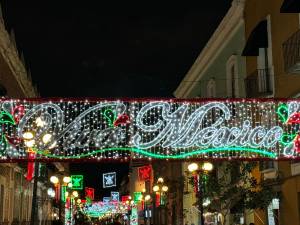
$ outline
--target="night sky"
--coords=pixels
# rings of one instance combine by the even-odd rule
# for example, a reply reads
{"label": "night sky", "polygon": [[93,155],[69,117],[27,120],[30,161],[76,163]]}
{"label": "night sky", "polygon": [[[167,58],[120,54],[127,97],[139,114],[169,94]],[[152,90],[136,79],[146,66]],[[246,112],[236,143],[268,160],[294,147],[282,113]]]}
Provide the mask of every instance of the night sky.
{"label": "night sky", "polygon": [[[0,0],[7,30],[14,28],[18,50],[24,53],[27,68],[31,71],[33,81],[37,86],[42,97],[170,97],[226,13],[230,6],[232,0],[202,1],[185,1],[158,3],[141,1],[137,3],[128,1],[108,3],[110,1],[38,1]],[[90,176],[88,185],[99,186],[99,174],[104,170],[94,164],[72,166],[73,169],[83,168],[96,177],[94,179]],[[114,165],[117,170],[123,167]]]}

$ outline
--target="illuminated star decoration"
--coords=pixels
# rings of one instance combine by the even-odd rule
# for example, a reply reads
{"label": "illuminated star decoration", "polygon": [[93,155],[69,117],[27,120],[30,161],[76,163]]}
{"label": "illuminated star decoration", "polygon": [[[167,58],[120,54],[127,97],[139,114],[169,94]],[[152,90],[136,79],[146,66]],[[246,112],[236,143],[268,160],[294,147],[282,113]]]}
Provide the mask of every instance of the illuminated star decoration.
{"label": "illuminated star decoration", "polygon": [[116,185],[116,172],[112,172],[108,173],[104,173],[103,176],[103,188],[108,188],[117,186]]}

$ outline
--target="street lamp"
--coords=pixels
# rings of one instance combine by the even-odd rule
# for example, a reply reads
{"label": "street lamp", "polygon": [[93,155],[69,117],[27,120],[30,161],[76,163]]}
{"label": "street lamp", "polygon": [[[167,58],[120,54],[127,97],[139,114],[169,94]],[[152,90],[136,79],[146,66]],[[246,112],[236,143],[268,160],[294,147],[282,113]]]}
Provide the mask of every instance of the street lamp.
{"label": "street lamp", "polygon": [[200,175],[207,174],[211,171],[213,170],[213,164],[212,164],[209,162],[205,162],[200,165],[199,165],[196,163],[192,163],[188,165],[188,171],[192,173],[196,179],[194,180],[198,181],[194,184],[197,192],[196,195],[199,201],[199,208],[201,219],[201,225],[204,225],[203,207],[204,205],[208,205],[210,203],[206,202],[204,204],[203,200],[204,186],[200,177]]}
{"label": "street lamp", "polygon": [[[154,220],[159,224],[165,224],[166,219],[166,215],[163,207],[165,204],[164,198],[166,193],[168,190],[169,189],[167,185],[164,184],[164,179],[161,177],[160,176],[157,180],[156,184],[154,185],[152,189],[155,194],[155,198],[156,200],[154,205],[156,206],[154,210],[158,212],[156,214],[155,212],[155,216]],[[159,200],[158,198],[159,196]],[[157,201],[158,200],[160,201]]]}
{"label": "street lamp", "polygon": [[162,196],[164,196],[164,195],[168,190],[168,186],[166,185],[164,185],[164,179],[161,177],[159,177],[157,181],[156,185],[153,186],[153,190],[155,193],[159,193],[160,200],[159,204],[161,205],[163,204],[162,200]]}
{"label": "street lamp", "polygon": [[[61,190],[61,186],[65,186],[65,187],[69,186],[70,183],[71,185],[71,178],[68,176],[64,176],[62,180],[62,182],[60,182],[60,179],[56,176],[54,175],[50,177],[50,182],[54,185],[56,192],[56,202],[58,202],[59,210],[59,218],[61,221],[62,214],[62,210],[61,203],[62,205],[62,200],[67,198],[69,193],[67,192],[63,193],[64,195],[65,196],[61,196],[59,193]],[[57,198],[60,196],[60,199]]]}
{"label": "street lamp", "polygon": [[151,215],[151,209],[149,209],[149,204],[151,204],[151,198],[150,194],[145,194],[144,199],[144,224],[146,225],[148,224],[148,220],[150,225]]}

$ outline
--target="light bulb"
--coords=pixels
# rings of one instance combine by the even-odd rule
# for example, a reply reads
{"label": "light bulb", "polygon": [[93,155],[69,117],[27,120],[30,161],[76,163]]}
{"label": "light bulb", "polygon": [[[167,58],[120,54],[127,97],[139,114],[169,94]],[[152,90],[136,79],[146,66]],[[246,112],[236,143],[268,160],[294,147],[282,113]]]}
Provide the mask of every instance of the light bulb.
{"label": "light bulb", "polygon": [[51,176],[50,178],[50,182],[54,184],[56,184],[60,181],[59,180],[56,176]]}
{"label": "light bulb", "polygon": [[27,132],[23,133],[23,138],[27,140],[33,139],[33,137],[34,137],[32,132]]}
{"label": "light bulb", "polygon": [[45,144],[49,143],[52,137],[52,135],[50,134],[45,134],[42,138],[43,143]]}
{"label": "light bulb", "polygon": [[63,180],[64,183],[70,183],[71,179],[70,177],[64,177]]}
{"label": "light bulb", "polygon": [[35,144],[35,140],[31,140],[23,142],[25,143],[26,147],[30,148],[34,146]]}
{"label": "light bulb", "polygon": [[188,168],[189,172],[193,172],[197,170],[198,170],[198,164],[196,163],[192,163],[188,165]]}
{"label": "light bulb", "polygon": [[159,190],[159,186],[157,185],[156,185],[153,187],[153,191],[156,192],[160,191]]}
{"label": "light bulb", "polygon": [[168,190],[168,186],[163,186],[162,189],[163,192],[167,192]]}

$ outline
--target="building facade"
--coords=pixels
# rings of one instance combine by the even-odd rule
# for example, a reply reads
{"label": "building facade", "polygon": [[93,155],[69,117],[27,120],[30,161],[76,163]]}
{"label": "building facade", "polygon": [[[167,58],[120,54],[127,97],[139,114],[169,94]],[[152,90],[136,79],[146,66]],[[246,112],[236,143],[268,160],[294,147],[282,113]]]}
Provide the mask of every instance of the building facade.
{"label": "building facade", "polygon": [[[245,45],[245,28],[243,15],[244,13],[245,1],[234,0],[231,7],[194,63],[174,93],[174,96],[178,98],[240,98],[245,97],[245,89],[244,80],[246,76],[246,61],[242,54],[243,49]],[[199,209],[196,203],[197,199],[196,195],[194,191],[194,187],[191,183],[192,176],[188,171],[188,161],[182,164],[182,175],[184,178],[183,207],[183,224],[200,224],[201,217]],[[206,221],[212,224],[219,224],[223,221],[220,215],[213,213],[211,214],[207,212],[205,217]],[[231,224],[230,215],[226,220]],[[247,223],[252,221],[248,219]]]}
{"label": "building facade", "polygon": [[243,13],[244,5],[244,1],[233,1],[232,5],[222,21],[190,69],[174,93],[174,96],[178,98],[194,98],[198,97],[205,98],[214,98],[212,97],[222,98],[231,97],[229,98],[243,97],[245,96],[244,85],[244,80],[246,73],[246,61],[241,55],[245,42]]}
{"label": "building facade", "polygon": [[[28,224],[31,219],[32,202],[33,194],[33,182],[27,181],[26,177],[27,169],[27,164],[17,163],[2,163],[0,166],[0,224],[10,225],[11,224]],[[4,23],[3,18],[0,18],[0,86],[1,97],[17,98],[34,97],[38,97],[37,89],[33,86],[30,73],[28,73],[17,49],[13,33],[9,34],[6,29]],[[51,221],[51,203],[48,199],[47,192],[47,188],[44,181],[48,180],[47,173],[42,172],[42,165],[40,165],[40,180],[44,180],[43,182],[39,181],[37,185],[37,203],[39,206],[43,205],[43,207],[38,207],[37,214],[39,215],[36,224],[46,224],[46,221]]]}
{"label": "building facade", "polygon": [[[299,97],[300,89],[300,73],[299,68],[300,56],[299,52],[300,46],[300,2],[293,0],[248,0],[245,6],[245,26],[246,44],[243,53],[246,59],[247,75],[245,82],[246,97],[251,98],[251,97],[260,98],[266,97],[285,98],[294,98]],[[261,225],[264,224],[300,224],[300,162],[292,161],[262,163],[260,170],[257,174],[270,183],[275,191],[280,195],[279,204],[273,204],[265,210],[256,212],[254,216],[255,224]]]}

